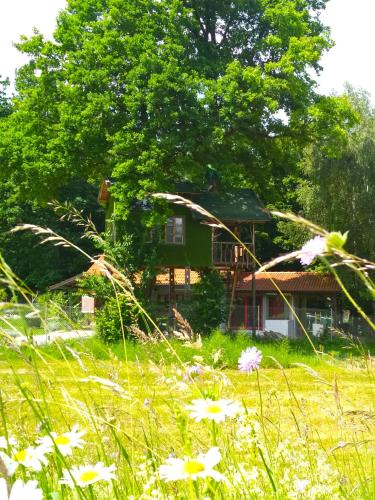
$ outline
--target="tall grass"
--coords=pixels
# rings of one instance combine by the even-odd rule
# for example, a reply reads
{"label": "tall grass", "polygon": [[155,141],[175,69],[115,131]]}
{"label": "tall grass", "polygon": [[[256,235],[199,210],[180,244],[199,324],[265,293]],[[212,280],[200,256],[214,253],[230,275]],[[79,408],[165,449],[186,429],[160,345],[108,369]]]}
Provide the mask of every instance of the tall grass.
{"label": "tall grass", "polygon": [[[103,271],[111,282],[118,296],[124,295],[133,300],[151,324],[148,343],[140,345],[125,339],[119,346],[105,347],[95,339],[40,348],[31,344],[20,349],[6,333],[3,338],[8,350],[1,353],[0,366],[3,384],[0,390],[0,418],[3,437],[0,441],[0,473],[4,489],[29,488],[23,498],[68,499],[155,499],[298,498],[374,498],[375,488],[373,457],[375,416],[374,375],[371,357],[359,347],[359,357],[340,356],[341,344],[322,347],[308,338],[305,343],[279,342],[252,342],[244,333],[232,338],[217,332],[202,342],[193,337],[190,342],[167,338],[158,330],[159,343],[152,342],[152,330],[158,327],[137,302],[128,278],[111,264],[103,262]],[[260,367],[248,373],[238,372],[237,365],[240,354],[251,345],[263,353]],[[3,279],[32,307],[30,295],[2,262]],[[28,226],[49,241],[60,244],[69,244],[50,231]],[[339,248],[330,249],[330,254],[343,261],[350,258]],[[370,264],[357,260],[355,272],[368,273]],[[364,283],[372,284],[367,275]]]}
{"label": "tall grass", "polygon": [[[368,339],[364,341],[349,342],[348,338],[319,339],[315,341],[316,350],[321,354],[318,358],[308,342],[303,339],[266,340],[260,339],[252,340],[247,332],[240,332],[236,333],[217,330],[210,335],[202,339],[202,345],[198,349],[190,344],[185,344],[176,339],[170,339],[168,343],[162,341],[155,343],[141,343],[135,339],[125,339],[126,351],[123,342],[112,344],[107,346],[97,337],[59,341],[39,348],[39,352],[51,360],[75,359],[73,352],[79,352],[85,356],[90,356],[98,360],[107,361],[115,357],[121,361],[172,364],[176,362],[175,352],[182,362],[194,364],[195,359],[198,355],[204,364],[213,365],[218,369],[237,369],[239,356],[244,349],[254,346],[263,353],[261,368],[276,368],[275,359],[286,369],[294,367],[296,363],[303,363],[313,366],[321,367],[330,366],[342,366],[352,361],[361,362],[371,362],[372,357],[375,353],[375,341]],[[19,350],[26,357],[34,347],[24,344],[17,351],[8,347],[0,348],[0,361],[9,362],[19,359]]]}

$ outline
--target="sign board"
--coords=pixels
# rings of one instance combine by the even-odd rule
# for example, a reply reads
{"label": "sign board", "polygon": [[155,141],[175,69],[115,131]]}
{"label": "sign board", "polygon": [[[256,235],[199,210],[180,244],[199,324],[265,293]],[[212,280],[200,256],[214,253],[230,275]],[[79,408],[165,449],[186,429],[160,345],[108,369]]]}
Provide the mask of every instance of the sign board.
{"label": "sign board", "polygon": [[81,312],[83,313],[94,314],[95,312],[95,298],[87,295],[83,295],[81,298]]}

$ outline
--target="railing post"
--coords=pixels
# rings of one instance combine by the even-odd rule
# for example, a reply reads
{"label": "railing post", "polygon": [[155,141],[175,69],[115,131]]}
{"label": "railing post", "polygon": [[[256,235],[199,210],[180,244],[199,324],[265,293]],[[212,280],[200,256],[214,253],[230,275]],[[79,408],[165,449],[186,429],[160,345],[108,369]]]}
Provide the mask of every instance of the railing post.
{"label": "railing post", "polygon": [[[219,266],[232,267],[236,265],[241,268],[245,268],[250,269],[251,267],[252,261],[250,256],[245,249],[241,247],[238,243],[234,242],[220,242],[214,241],[212,244],[212,248],[213,264]],[[251,250],[251,244],[247,243],[243,244]]]}

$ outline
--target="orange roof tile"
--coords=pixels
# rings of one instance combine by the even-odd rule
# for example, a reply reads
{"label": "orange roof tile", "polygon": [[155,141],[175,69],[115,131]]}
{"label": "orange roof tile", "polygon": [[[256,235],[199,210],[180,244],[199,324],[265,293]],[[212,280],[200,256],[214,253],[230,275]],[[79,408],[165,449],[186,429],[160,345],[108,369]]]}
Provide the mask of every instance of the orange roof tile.
{"label": "orange roof tile", "polygon": [[[269,272],[267,273],[260,273],[256,275],[256,290],[263,292],[275,292],[276,289],[271,280],[272,279],[283,292],[310,292],[333,293],[338,293],[342,290],[332,275],[312,272]],[[252,273],[243,273],[239,278],[237,285],[237,291],[248,291],[252,290]]]}
{"label": "orange roof tile", "polygon": [[86,274],[99,276],[101,275],[105,275],[104,269],[102,263],[105,262],[105,257],[104,255],[100,255],[95,261],[88,269],[85,273]]}

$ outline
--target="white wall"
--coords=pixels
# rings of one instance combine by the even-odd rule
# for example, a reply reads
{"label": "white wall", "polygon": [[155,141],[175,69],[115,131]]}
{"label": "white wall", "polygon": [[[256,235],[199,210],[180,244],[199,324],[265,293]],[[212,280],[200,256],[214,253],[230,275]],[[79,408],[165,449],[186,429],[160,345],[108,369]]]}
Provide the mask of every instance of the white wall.
{"label": "white wall", "polygon": [[292,332],[292,322],[289,320],[281,320],[279,319],[275,320],[271,320],[267,319],[266,321],[265,319],[265,331],[270,331],[279,333],[287,337],[291,336]]}

